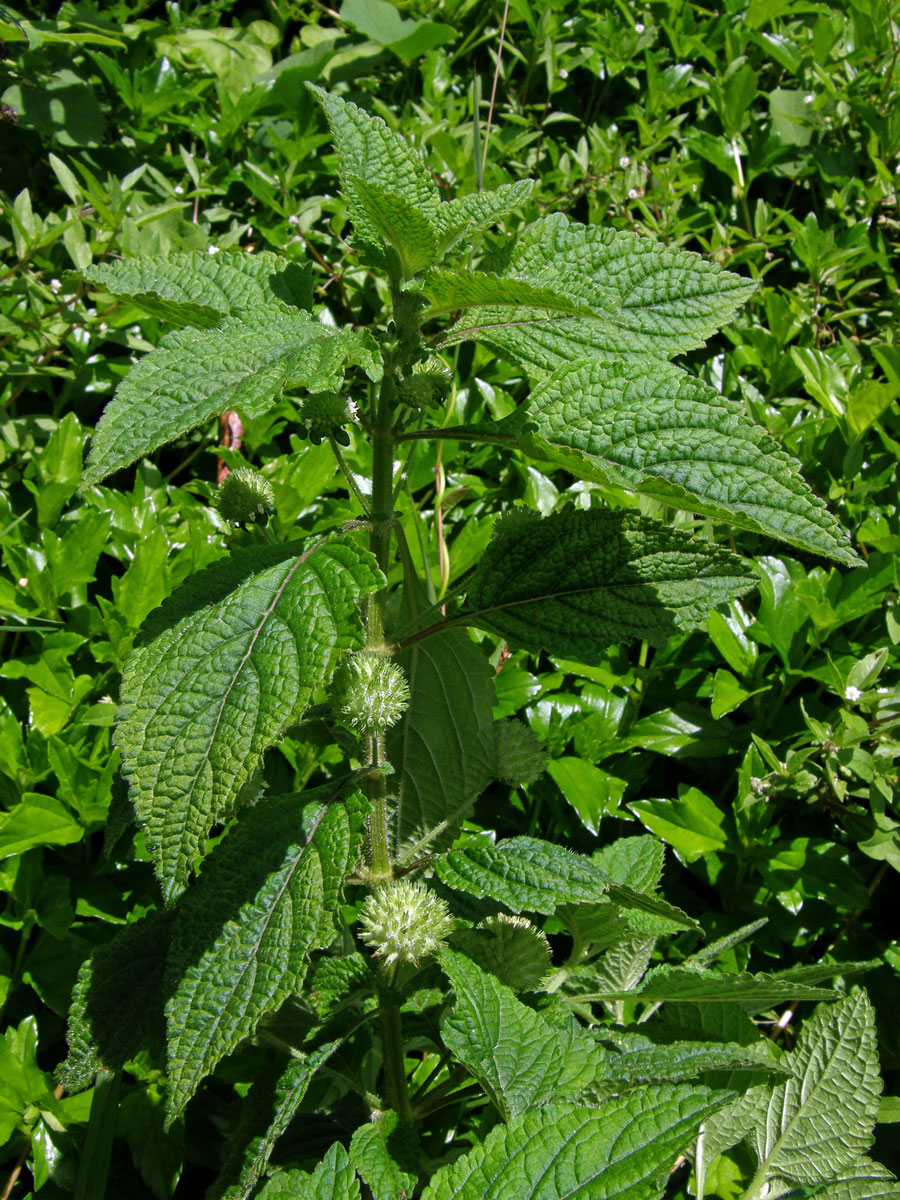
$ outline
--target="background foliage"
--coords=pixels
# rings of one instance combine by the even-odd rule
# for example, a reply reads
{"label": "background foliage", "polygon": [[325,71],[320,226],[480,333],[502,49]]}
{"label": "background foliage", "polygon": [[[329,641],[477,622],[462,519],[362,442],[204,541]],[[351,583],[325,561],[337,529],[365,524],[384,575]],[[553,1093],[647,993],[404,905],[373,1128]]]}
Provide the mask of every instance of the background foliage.
{"label": "background foliage", "polygon": [[[598,667],[505,651],[488,637],[476,648],[497,665],[498,716],[523,715],[547,745],[549,772],[523,790],[491,785],[473,818],[505,835],[540,835],[589,852],[624,834],[649,830],[668,844],[665,892],[716,938],[757,917],[768,922],[725,960],[735,973],[845,960],[881,960],[863,979],[875,1006],[886,1096],[873,1157],[900,1171],[896,1139],[900,982],[900,819],[897,758],[900,527],[895,492],[900,451],[897,259],[900,236],[900,7],[885,0],[622,3],[510,3],[489,140],[486,122],[503,6],[452,0],[395,8],[381,0],[346,0],[340,8],[275,0],[255,10],[223,1],[206,5],[88,4],[0,13],[2,216],[0,520],[0,881],[7,895],[0,922],[0,1157],[17,1194],[70,1195],[92,1148],[84,1143],[92,1091],[64,1099],[51,1073],[64,1055],[64,1019],[78,966],[93,949],[161,902],[142,839],[127,827],[111,732],[121,668],[140,623],[190,572],[226,554],[229,531],[210,504],[219,462],[260,466],[276,491],[275,537],[306,535],[353,514],[327,449],[295,440],[278,410],[247,426],[239,449],[216,424],[75,499],[86,438],[115,386],[165,324],[98,299],[71,273],[122,255],[274,249],[315,266],[315,300],[341,322],[365,324],[380,298],[349,250],[328,135],[303,82],[339,87],[412,140],[449,196],[521,177],[539,181],[525,219],[551,209],[698,250],[760,282],[758,293],[697,366],[706,381],[738,400],[794,455],[867,559],[867,570],[845,570],[736,532],[738,548],[759,558],[759,591],[709,617],[707,633],[614,651]],[[483,450],[461,456],[451,441],[418,456],[401,508],[408,539],[427,567],[434,595],[482,555],[496,510],[520,500],[544,514],[610,491]],[[163,1133],[161,1078],[139,1059],[121,1087],[109,1196],[199,1195],[214,1174],[258,1050],[250,1046],[225,1062],[182,1121]],[[522,384],[511,368],[471,345],[456,351],[447,419],[511,413]],[[265,781],[278,793],[329,771],[326,740],[268,754]],[[314,1163],[340,1132],[341,1114],[323,1111],[293,1148]],[[688,932],[667,944],[676,963],[702,944]],[[352,443],[346,457],[361,468],[365,445]],[[792,1045],[789,1018],[772,1035]]]}

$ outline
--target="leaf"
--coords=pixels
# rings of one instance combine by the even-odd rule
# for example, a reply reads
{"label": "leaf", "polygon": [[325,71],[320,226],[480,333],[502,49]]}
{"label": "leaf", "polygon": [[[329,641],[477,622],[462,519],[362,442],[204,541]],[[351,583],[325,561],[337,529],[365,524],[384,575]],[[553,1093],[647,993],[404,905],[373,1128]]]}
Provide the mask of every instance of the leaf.
{"label": "leaf", "polygon": [[374,42],[388,47],[406,62],[412,61],[437,46],[456,39],[457,34],[449,25],[428,20],[404,19],[395,6],[383,0],[343,0],[340,13],[342,21],[349,22]]}
{"label": "leaf", "polygon": [[584,315],[586,308],[548,288],[538,287],[524,280],[505,278],[492,273],[447,269],[431,271],[420,286],[432,304],[427,314],[428,318],[461,309],[486,304],[503,304],[513,306],[533,306],[576,315]]}
{"label": "leaf", "polygon": [[201,853],[211,824],[229,814],[242,787],[259,767],[263,753],[304,710],[314,690],[329,679],[340,656],[362,642],[357,605],[362,596],[378,587],[381,578],[370,555],[348,541],[332,540],[298,553],[298,543],[241,551],[197,573],[151,616],[124,670],[117,735],[134,805],[145,829],[166,900],[170,903],[184,887],[195,858]]}
{"label": "leaf", "polygon": [[374,242],[376,248],[381,240],[395,250],[399,259],[403,279],[410,279],[432,263],[437,255],[437,243],[431,222],[426,214],[403,197],[362,178],[350,176],[346,182],[351,205],[359,214],[364,214],[366,220],[356,219],[357,227],[365,241]]}
{"label": "leaf", "polygon": [[257,1200],[359,1200],[360,1192],[358,1179],[344,1147],[339,1143],[334,1143],[312,1174],[297,1170],[281,1172],[270,1179],[257,1195]]}
{"label": "leaf", "polygon": [[819,1006],[803,1025],[790,1061],[793,1077],[773,1090],[752,1138],[762,1171],[803,1183],[826,1182],[859,1159],[872,1143],[880,1090],[874,1012],[864,992],[858,989],[830,1006]]}
{"label": "leaf", "polygon": [[[403,1126],[397,1113],[388,1111],[376,1116],[367,1124],[357,1128],[351,1140],[349,1150],[350,1161],[371,1191],[372,1200],[397,1200],[402,1197],[413,1197],[416,1182],[415,1165],[411,1158],[411,1152],[417,1145],[417,1134],[408,1126]],[[402,1158],[413,1170],[403,1170],[397,1157]]]}
{"label": "leaf", "polygon": [[142,1051],[161,1057],[165,1043],[164,1006],[164,976],[174,914],[156,911],[126,927],[109,942],[97,948],[82,965],[73,992],[68,1021],[68,1057],[58,1070],[58,1078],[68,1092],[80,1091],[88,1086],[99,1069],[120,1070],[126,1062]]}
{"label": "leaf", "polygon": [[117,389],[98,423],[80,486],[82,490],[225,411],[235,409],[247,418],[262,416],[274,406],[285,387],[302,387],[317,392],[339,387],[346,366],[360,365],[372,380],[381,378],[382,367],[377,348],[369,333],[332,329],[301,311],[272,307],[225,319],[214,329],[182,329],[167,334],[156,348],[139,361]]}
{"label": "leaf", "polygon": [[396,824],[398,843],[420,838],[447,822],[446,832],[431,845],[446,845],[454,836],[471,802],[481,793],[494,776],[495,750],[492,709],[494,695],[492,667],[477,647],[460,631],[450,630],[416,644],[397,659],[408,677],[412,699],[404,718],[387,734],[387,756],[399,778]]}
{"label": "leaf", "polygon": [[634,801],[627,806],[647,828],[670,844],[684,861],[690,863],[705,855],[724,849],[729,841],[726,816],[711,799],[698,789],[680,786],[678,798],[668,799]]}
{"label": "leaf", "polygon": [[[350,200],[351,215],[355,224],[361,214],[359,205],[353,199],[352,179],[359,179],[399,198],[415,208],[430,215],[440,202],[439,192],[420,156],[399,134],[391,131],[381,118],[370,116],[354,104],[311,84],[306,85],[324,110],[340,161],[340,181]],[[367,224],[363,214],[362,229]]]}
{"label": "leaf", "polygon": [[580,1196],[587,1200],[660,1200],[676,1156],[685,1149],[701,1122],[725,1103],[729,1093],[715,1093],[701,1087],[678,1086],[646,1089],[638,1094],[609,1101],[598,1109],[555,1105],[516,1117],[509,1124],[496,1126],[482,1143],[454,1163],[439,1169],[423,1193],[422,1200],[560,1200]]}
{"label": "leaf", "polygon": [[493,630],[523,648],[546,651],[583,662],[595,661],[613,643],[641,638],[662,647],[669,637],[697,626],[714,606],[749,590],[753,580],[739,558],[680,532],[627,511],[567,509],[542,519],[526,510],[515,510],[500,520],[469,587],[465,621]]}
{"label": "leaf", "polygon": [[504,274],[547,288],[593,309],[593,317],[568,317],[537,310],[527,313],[497,305],[473,310],[447,334],[444,345],[475,337],[540,379],[574,359],[598,353],[620,357],[626,352],[665,358],[699,346],[732,317],[757,286],[696,255],[637,235],[569,221],[562,213],[538,219],[522,231],[508,257]]}
{"label": "leaf", "polygon": [[[566,1047],[543,1017],[517,999],[514,992],[463,955],[445,949],[440,956],[441,965],[453,985],[457,1000],[442,1021],[441,1034],[444,1044],[481,1083],[505,1120],[547,1103],[565,1093],[561,1083],[567,1068]],[[598,1047],[595,1055],[597,1076],[604,1074],[603,1055]],[[584,1064],[579,1055],[579,1068]]]}
{"label": "leaf", "polygon": [[535,185],[534,181],[526,179],[504,184],[490,191],[474,192],[441,204],[435,215],[435,224],[440,240],[441,253],[445,252],[467,231],[486,227],[495,223],[501,217],[523,206],[532,196]]}
{"label": "leaf", "polygon": [[632,1039],[636,1044],[631,1045],[624,1035],[620,1035],[615,1049],[608,1046],[608,1089],[617,1091],[651,1083],[678,1083],[700,1076],[704,1071],[719,1070],[729,1071],[746,1070],[787,1074],[787,1067],[779,1062],[778,1051],[768,1039],[760,1039],[748,1046],[733,1043],[675,1042],[663,1045],[643,1044],[650,1040],[638,1037]]}
{"label": "leaf", "polygon": [[198,883],[185,894],[168,961],[167,984],[170,995],[167,1005],[169,1080],[169,1121],[179,1114],[205,1075],[245,1037],[253,1033],[260,1019],[300,988],[305,974],[307,953],[315,947],[323,903],[322,855],[333,841],[346,845],[347,813],[333,786],[308,793],[264,800],[245,812],[233,831],[210,854]]}
{"label": "leaf", "polygon": [[665,966],[651,970],[637,989],[618,991],[599,991],[594,998],[605,1000],[627,999],[667,1003],[696,1002],[719,1004],[737,1002],[749,1012],[761,1012],[777,1003],[789,1000],[810,1000],[831,999],[836,995],[832,989],[817,988],[772,974],[735,974]]}
{"label": "leaf", "polygon": [[547,770],[569,804],[578,815],[583,825],[593,834],[598,833],[602,816],[615,814],[627,788],[627,782],[578,757],[572,756],[563,756],[551,760],[547,765]]}
{"label": "leaf", "polygon": [[0,815],[0,859],[20,854],[33,847],[48,845],[69,845],[79,841],[85,836],[86,830],[74,817],[70,810],[53,798],[35,793],[25,793],[20,801],[7,813]]}
{"label": "leaf", "polygon": [[830,1182],[823,1190],[816,1193],[816,1200],[900,1200],[900,1182],[886,1168],[863,1157],[857,1162],[842,1168],[834,1181]]}
{"label": "leaf", "polygon": [[527,837],[518,837],[495,843],[485,838],[470,837],[443,857],[436,858],[434,865],[438,875],[447,886],[475,896],[489,896],[501,902],[514,913],[529,911],[551,914],[558,904],[599,901],[606,895],[608,878],[591,860],[555,844]]}
{"label": "leaf", "polygon": [[145,312],[176,324],[212,328],[224,318],[271,306],[310,309],[312,305],[312,276],[308,264],[298,264],[271,252],[207,254],[194,251],[165,258],[147,257],[92,264],[82,274],[90,283],[117,298],[130,301]]}
{"label": "leaf", "polygon": [[246,1200],[265,1171],[277,1140],[286,1129],[303,1099],[315,1074],[341,1043],[329,1042],[300,1057],[273,1059],[252,1086],[242,1106],[239,1123],[229,1141],[225,1165],[218,1180],[209,1193],[210,1200]]}
{"label": "leaf", "polygon": [[519,438],[523,447],[560,464],[577,476],[633,490],[688,510],[709,515],[853,566],[860,562],[842,528],[800,476],[799,464],[777,446],[765,429],[755,424],[739,405],[670,364],[633,359],[618,363],[592,358],[565,365],[532,392],[528,405],[532,431]]}

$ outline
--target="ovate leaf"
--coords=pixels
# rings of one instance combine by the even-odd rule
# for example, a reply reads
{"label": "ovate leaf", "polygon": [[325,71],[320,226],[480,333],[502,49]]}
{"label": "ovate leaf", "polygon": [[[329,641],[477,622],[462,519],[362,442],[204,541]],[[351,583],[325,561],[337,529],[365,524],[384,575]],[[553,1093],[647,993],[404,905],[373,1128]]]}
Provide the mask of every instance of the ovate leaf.
{"label": "ovate leaf", "polygon": [[203,1077],[245,1037],[253,1033],[260,1019],[302,986],[309,950],[315,946],[323,905],[322,855],[332,842],[346,845],[347,812],[331,787],[307,794],[312,803],[304,807],[302,795],[263,800],[243,814],[240,823],[210,855],[198,883],[185,895],[168,961],[167,985],[170,995],[167,1005],[170,1120],[180,1113]]}
{"label": "ovate leaf", "polygon": [[793,1077],[773,1090],[761,1121],[754,1132],[753,1141],[761,1168],[770,1176],[783,1176],[803,1184],[829,1181],[861,1157],[871,1144],[881,1088],[873,1010],[864,992],[859,989],[831,1006],[820,1006],[803,1025],[790,1061]]}
{"label": "ovate leaf", "polygon": [[677,1155],[686,1148],[702,1121],[728,1100],[730,1093],[716,1093],[701,1087],[677,1086],[647,1089],[634,1096],[614,1099],[598,1108],[552,1106],[522,1115],[494,1128],[483,1143],[451,1165],[440,1169],[425,1189],[422,1200],[572,1200],[660,1200]]}
{"label": "ovate leaf", "polygon": [[626,511],[567,509],[542,519],[522,509],[502,518],[469,586],[467,621],[495,631],[524,648],[549,652],[584,662],[595,660],[610,644],[641,638],[661,647],[673,635],[696,627],[713,607],[750,589],[754,580],[739,558],[674,529]]}
{"label": "ovate leaf", "polygon": [[492,273],[461,270],[436,270],[429,273],[422,284],[422,290],[431,303],[427,318],[487,303],[539,307],[576,315],[584,312],[584,307],[546,287],[540,287],[523,280],[501,277]]}
{"label": "ovate leaf", "polygon": [[638,988],[628,991],[599,991],[592,998],[605,1000],[636,999],[655,1002],[727,1004],[737,1002],[749,1012],[760,1012],[777,1003],[789,1000],[816,1000],[833,998],[836,993],[831,989],[814,987],[772,974],[734,974],[666,966],[653,969],[646,975]]}
{"label": "ovate leaf", "polygon": [[441,204],[437,210],[435,222],[442,252],[449,248],[467,231],[484,228],[494,223],[501,217],[524,205],[530,198],[534,190],[534,180],[521,180],[505,184],[491,191],[474,192]]}
{"label": "ovate leaf", "polygon": [[414,645],[398,659],[409,680],[412,700],[404,717],[387,737],[387,755],[398,776],[397,832],[401,842],[420,838],[446,822],[446,831],[431,846],[445,845],[452,839],[472,801],[480,794],[494,776],[495,757],[492,706],[494,702],[493,672],[487,660],[465,635],[452,629]]}
{"label": "ovate leaf", "polygon": [[623,363],[591,358],[565,366],[533,391],[527,406],[533,423],[519,441],[580,477],[631,489],[684,509],[710,515],[852,565],[859,562],[839,524],[803,481],[798,466],[740,406],[672,365],[631,359]]}
{"label": "ovate leaf", "polygon": [[733,1043],[676,1042],[657,1046],[636,1035],[620,1035],[616,1049],[608,1048],[609,1088],[618,1092],[630,1087],[642,1086],[651,1083],[676,1083],[699,1077],[704,1071],[721,1070],[726,1071],[749,1070],[786,1075],[787,1067],[780,1063],[778,1051],[768,1039],[762,1038],[747,1046]]}
{"label": "ovate leaf", "polygon": [[[397,1112],[385,1111],[354,1132],[349,1149],[350,1160],[372,1193],[372,1200],[397,1200],[402,1196],[412,1197],[416,1186],[415,1157],[410,1153],[417,1144],[417,1135],[410,1126],[403,1127]],[[411,1167],[410,1171],[404,1170],[397,1156]]]}
{"label": "ovate leaf", "polygon": [[183,329],[167,334],[156,348],[140,360],[120,385],[98,424],[81,482],[82,490],[225,411],[235,409],[248,419],[262,415],[274,406],[287,386],[323,391],[339,386],[346,367],[357,364],[374,380],[381,378],[382,366],[374,340],[369,333],[332,329],[299,310],[272,307],[253,311],[240,318],[228,317],[214,329]]}
{"label": "ovate leaf", "polygon": [[92,264],[82,274],[90,283],[120,299],[127,299],[145,312],[176,324],[211,328],[227,317],[270,306],[310,308],[312,301],[312,276],[308,264],[298,264],[273,253],[222,253],[214,256],[195,251],[166,258],[145,257]]}
{"label": "ovate leaf", "polygon": [[521,233],[506,261],[505,274],[553,289],[577,303],[591,306],[593,317],[571,317],[538,310],[525,314],[498,304],[470,311],[449,334],[448,343],[475,337],[525,367],[534,377],[543,377],[570,361],[597,353],[652,355],[663,359],[698,346],[730,319],[756,287],[754,283],[724,270],[699,256],[643,237],[598,226],[587,227],[556,213],[532,223]]}
{"label": "ovate leaf", "polygon": [[357,230],[364,240],[378,245],[380,241],[393,248],[399,259],[402,277],[406,279],[413,277],[434,261],[437,251],[436,238],[428,215],[403,197],[363,178],[351,177],[347,180],[349,194],[355,202]]}
{"label": "ovate leaf", "polygon": [[900,1183],[891,1172],[879,1164],[864,1158],[849,1166],[842,1168],[835,1179],[821,1191],[816,1192],[816,1200],[900,1200]]}
{"label": "ovate leaf", "polygon": [[196,574],[150,618],[124,670],[117,736],[138,817],[145,825],[165,897],[171,902],[184,886],[211,824],[229,814],[241,789],[259,767],[263,753],[302,712],[314,690],[329,679],[340,656],[361,643],[362,635],[357,606],[361,597],[378,586],[381,578],[370,555],[348,541],[334,540],[299,553],[299,545],[269,547],[241,552]]}
{"label": "ovate leaf", "polygon": [[[440,961],[455,990],[456,1002],[442,1022],[441,1034],[444,1044],[479,1081],[488,1093],[505,1120],[559,1098],[566,1091],[560,1085],[567,1072],[568,1047],[543,1017],[517,999],[514,992],[463,955],[447,950],[440,955]],[[595,1053],[597,1077],[604,1073],[603,1055],[598,1046]],[[578,1069],[583,1066],[583,1047],[578,1046]]]}
{"label": "ovate leaf", "polygon": [[335,1143],[311,1174],[298,1170],[281,1172],[270,1179],[257,1195],[259,1200],[359,1200],[360,1194],[359,1182],[346,1150],[340,1143]]}

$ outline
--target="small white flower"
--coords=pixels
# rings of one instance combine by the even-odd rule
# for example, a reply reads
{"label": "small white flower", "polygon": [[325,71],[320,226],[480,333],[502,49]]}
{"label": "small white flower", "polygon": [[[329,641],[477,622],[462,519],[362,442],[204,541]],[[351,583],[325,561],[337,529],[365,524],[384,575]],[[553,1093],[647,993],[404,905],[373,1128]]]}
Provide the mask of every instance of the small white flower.
{"label": "small white flower", "polygon": [[628,198],[633,200],[638,198],[639,194],[638,189],[633,188],[628,191]]}
{"label": "small white flower", "polygon": [[561,79],[567,79],[569,74],[568,70],[562,67],[558,72]]}
{"label": "small white flower", "polygon": [[753,791],[757,793],[763,793],[766,789],[766,785],[764,779],[757,777],[751,777],[750,784]]}
{"label": "small white flower", "polygon": [[175,195],[184,195],[184,186],[180,185],[175,185],[174,190]]}
{"label": "small white flower", "polygon": [[293,227],[298,227],[300,223],[300,218],[297,214],[293,214],[288,217],[288,224]]}
{"label": "small white flower", "polygon": [[859,700],[862,694],[859,688],[852,685],[848,685],[845,690],[844,696],[846,700],[853,702]]}
{"label": "small white flower", "polygon": [[29,581],[27,577],[21,577],[17,579],[17,587],[24,588],[28,586]]}
{"label": "small white flower", "polygon": [[620,168],[625,169],[630,165],[630,158],[624,155],[619,158],[619,164]]}
{"label": "small white flower", "polygon": [[207,250],[208,254],[213,255],[218,254],[220,249],[218,246],[210,245]]}
{"label": "small white flower", "polygon": [[815,95],[812,93],[807,93],[804,97],[804,103],[808,105],[813,103],[815,99]]}
{"label": "small white flower", "polygon": [[98,331],[102,333],[107,332],[109,327],[107,322],[100,322],[98,326]]}
{"label": "small white flower", "polygon": [[635,23],[635,31],[638,35],[642,34],[645,30],[645,26],[642,22]]}
{"label": "small white flower", "polygon": [[58,278],[54,278],[50,280],[49,285],[50,290],[55,294],[59,292],[61,287],[61,282]]}
{"label": "small white flower", "polygon": [[881,695],[885,695],[890,694],[890,689],[887,687],[879,687],[877,690],[877,694]]}

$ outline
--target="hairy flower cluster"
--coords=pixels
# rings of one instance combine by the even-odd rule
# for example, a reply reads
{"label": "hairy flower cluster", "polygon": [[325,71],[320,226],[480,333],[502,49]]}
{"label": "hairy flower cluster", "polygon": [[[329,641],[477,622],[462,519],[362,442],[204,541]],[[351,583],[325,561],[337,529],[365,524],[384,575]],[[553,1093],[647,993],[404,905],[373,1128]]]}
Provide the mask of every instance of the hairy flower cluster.
{"label": "hairy flower cluster", "polygon": [[391,660],[378,655],[363,652],[350,657],[342,667],[336,683],[337,698],[341,712],[350,727],[363,736],[382,733],[396,723],[407,709],[410,699],[408,683],[400,666]]}
{"label": "hairy flower cluster", "polygon": [[262,524],[275,507],[272,485],[261,475],[250,467],[241,467],[230,471],[219,487],[215,501],[216,506],[223,519],[235,526],[255,521]]}
{"label": "hairy flower cluster", "polygon": [[439,407],[447,397],[453,379],[443,364],[435,358],[423,363],[416,363],[405,377],[398,382],[398,395],[402,402],[412,408]]}
{"label": "hairy flower cluster", "polygon": [[496,723],[494,727],[496,751],[496,777],[511,786],[526,786],[534,782],[544,771],[546,764],[546,756],[536,736],[530,727],[515,719]]}
{"label": "hairy flower cluster", "polygon": [[348,446],[351,440],[344,426],[357,420],[358,415],[356,405],[343,394],[332,392],[310,394],[302,403],[301,414],[301,424],[297,427],[301,437],[308,436],[313,445],[318,445],[330,435],[341,445]]}
{"label": "hairy flower cluster", "polygon": [[360,924],[363,940],[388,966],[396,962],[411,963],[417,966],[421,959],[433,955],[446,945],[445,939],[452,931],[454,922],[447,903],[421,882],[401,879],[372,893],[365,901],[360,914]]}

